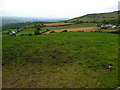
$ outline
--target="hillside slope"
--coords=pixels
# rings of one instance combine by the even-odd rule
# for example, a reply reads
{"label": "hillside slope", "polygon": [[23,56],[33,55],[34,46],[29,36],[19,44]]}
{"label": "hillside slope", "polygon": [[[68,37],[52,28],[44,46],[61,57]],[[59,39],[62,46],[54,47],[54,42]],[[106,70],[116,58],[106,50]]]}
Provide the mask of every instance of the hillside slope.
{"label": "hillside slope", "polygon": [[[18,36],[14,37],[10,36],[3,37],[3,63],[2,61],[3,69],[3,88],[116,88],[118,84],[118,71],[118,65],[117,67],[118,61],[118,35],[115,34],[86,32],[63,32],[61,33],[55,33],[46,35],[28,36]],[[109,65],[113,65],[112,66],[109,70],[105,68]]]}
{"label": "hillside slope", "polygon": [[83,15],[85,16],[78,17],[68,20],[69,21],[81,20],[82,21],[98,21],[99,22],[105,20],[117,20],[118,18],[118,12],[117,11],[113,11],[115,12],[105,13],[91,14]]}

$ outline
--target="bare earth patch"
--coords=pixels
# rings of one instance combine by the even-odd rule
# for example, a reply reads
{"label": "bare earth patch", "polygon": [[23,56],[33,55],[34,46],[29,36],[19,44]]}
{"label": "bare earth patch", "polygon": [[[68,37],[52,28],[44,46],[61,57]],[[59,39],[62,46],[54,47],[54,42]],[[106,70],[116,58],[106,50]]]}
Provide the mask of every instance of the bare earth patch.
{"label": "bare earth patch", "polygon": [[55,26],[59,25],[64,25],[73,24],[71,23],[49,23],[44,25],[48,26],[57,25]]}
{"label": "bare earth patch", "polygon": [[0,37],[8,36],[7,35],[3,34],[0,34]]}
{"label": "bare earth patch", "polygon": [[[96,27],[89,27],[85,28],[77,28],[67,29],[55,30],[51,30],[57,32],[62,32],[63,30],[72,31],[83,31],[88,32],[93,31],[97,31],[99,29]],[[44,32],[46,33],[50,33],[52,31],[47,31],[49,32]]]}
{"label": "bare earth patch", "polygon": [[0,34],[0,38],[1,37],[4,35]]}
{"label": "bare earth patch", "polygon": [[103,29],[100,31],[104,32],[108,32],[117,31],[115,30],[109,30]]}

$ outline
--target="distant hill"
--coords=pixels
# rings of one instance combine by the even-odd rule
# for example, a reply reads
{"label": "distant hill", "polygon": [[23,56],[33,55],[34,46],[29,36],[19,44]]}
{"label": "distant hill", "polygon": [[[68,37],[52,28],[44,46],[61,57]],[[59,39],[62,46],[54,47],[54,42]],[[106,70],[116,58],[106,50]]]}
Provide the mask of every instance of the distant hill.
{"label": "distant hill", "polygon": [[65,18],[36,18],[30,17],[32,18],[28,17],[30,18],[24,17],[2,17],[2,25],[4,25],[14,23],[27,22],[41,21],[50,22],[56,22],[62,20],[68,20]]}
{"label": "distant hill", "polygon": [[113,11],[115,12],[105,13],[101,13],[93,14],[89,14],[79,17],[77,17],[66,21],[71,21],[69,22],[77,20],[82,21],[90,21],[88,22],[93,21],[100,22],[104,20],[117,20],[118,18],[118,11]]}

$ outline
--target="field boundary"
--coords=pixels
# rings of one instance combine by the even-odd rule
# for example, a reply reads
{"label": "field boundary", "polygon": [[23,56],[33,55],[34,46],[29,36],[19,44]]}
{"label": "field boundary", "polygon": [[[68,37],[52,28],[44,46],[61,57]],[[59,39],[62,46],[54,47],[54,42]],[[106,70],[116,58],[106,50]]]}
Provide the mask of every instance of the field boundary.
{"label": "field boundary", "polygon": [[88,28],[85,27],[83,28],[77,28],[65,29],[55,30],[51,30],[43,33],[47,33],[45,34],[52,32],[50,31],[61,32],[64,30],[67,30],[68,32],[72,31],[76,32],[77,31],[82,31],[86,32],[97,31],[98,29],[98,27],[86,27]]}

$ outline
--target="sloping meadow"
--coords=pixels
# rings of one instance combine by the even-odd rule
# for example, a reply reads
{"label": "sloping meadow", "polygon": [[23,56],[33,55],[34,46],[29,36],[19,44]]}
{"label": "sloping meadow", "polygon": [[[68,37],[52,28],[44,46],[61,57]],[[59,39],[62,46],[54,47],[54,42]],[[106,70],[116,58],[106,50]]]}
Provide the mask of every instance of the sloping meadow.
{"label": "sloping meadow", "polygon": [[54,87],[61,88],[116,88],[118,83],[117,79],[118,75],[118,35],[114,34],[107,33],[91,32],[63,32],[59,33],[54,33],[46,35],[28,36],[7,36],[3,37],[3,87],[6,88],[10,87],[13,88],[19,88],[17,87],[24,88],[56,88]]}

